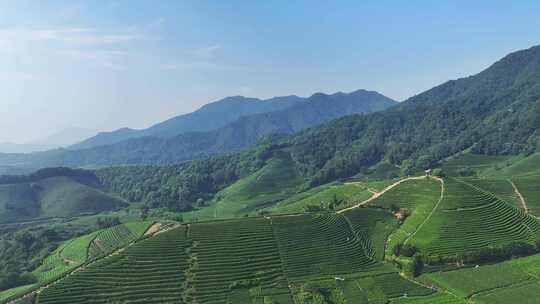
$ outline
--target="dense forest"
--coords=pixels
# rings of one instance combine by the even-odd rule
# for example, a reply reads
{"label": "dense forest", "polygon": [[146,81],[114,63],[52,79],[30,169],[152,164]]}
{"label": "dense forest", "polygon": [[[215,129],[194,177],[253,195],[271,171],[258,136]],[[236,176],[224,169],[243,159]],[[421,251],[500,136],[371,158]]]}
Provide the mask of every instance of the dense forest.
{"label": "dense forest", "polygon": [[48,178],[53,177],[57,177],[62,176],[71,178],[81,183],[96,187],[100,185],[99,181],[93,172],[88,170],[67,168],[65,167],[56,167],[54,168],[47,168],[38,170],[35,172],[28,175],[0,175],[0,185],[5,184],[28,183],[34,182]]}
{"label": "dense forest", "polygon": [[267,157],[265,146],[242,153],[226,156],[216,157],[203,161],[190,161],[178,165],[160,166],[135,166],[113,167],[97,170],[96,174],[107,189],[120,195],[125,199],[131,202],[145,202],[151,207],[164,207],[176,211],[186,211],[191,209],[197,200],[208,200],[218,191],[238,180],[260,169],[264,164]]}

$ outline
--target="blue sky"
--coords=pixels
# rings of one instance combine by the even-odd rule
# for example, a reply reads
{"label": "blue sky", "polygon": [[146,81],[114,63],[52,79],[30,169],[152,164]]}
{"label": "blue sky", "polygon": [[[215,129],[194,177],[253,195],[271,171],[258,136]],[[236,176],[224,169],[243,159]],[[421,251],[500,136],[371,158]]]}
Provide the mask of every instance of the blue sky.
{"label": "blue sky", "polygon": [[319,91],[328,93],[361,89],[375,90],[400,101],[448,80],[477,73],[509,52],[540,44],[540,1],[359,1],[194,1],[53,1],[0,0],[0,141],[28,142],[70,126],[109,130],[125,126],[140,128],[176,115],[192,111],[204,104],[229,95],[244,95],[263,98],[292,94],[307,96]]}

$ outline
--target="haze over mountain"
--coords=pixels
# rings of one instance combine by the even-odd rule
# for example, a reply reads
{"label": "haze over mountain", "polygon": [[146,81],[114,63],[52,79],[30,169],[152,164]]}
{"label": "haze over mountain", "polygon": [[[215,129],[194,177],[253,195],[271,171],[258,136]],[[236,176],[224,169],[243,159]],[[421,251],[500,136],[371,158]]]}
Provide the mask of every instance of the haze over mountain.
{"label": "haze over mountain", "polygon": [[[120,141],[114,144],[94,147],[89,149],[51,151],[28,155],[6,155],[0,157],[2,164],[34,167],[55,166],[94,166],[132,164],[164,164],[193,159],[199,159],[218,154],[234,152],[253,144],[270,134],[290,134],[342,116],[358,113],[368,113],[385,109],[398,103],[376,92],[359,90],[348,94],[340,93],[329,95],[318,93],[304,100],[295,96],[273,98],[267,101],[253,100],[249,101],[241,97],[233,97],[208,106],[193,114],[185,115],[155,126],[143,132],[163,135],[176,133],[175,126],[182,130],[208,128],[200,126],[215,118],[214,126],[223,124],[237,115],[238,119],[215,130],[204,132],[189,132],[169,137],[147,136]],[[239,113],[254,112],[263,112],[245,116],[232,114],[239,103],[244,110]],[[92,141],[85,143],[91,145],[105,138],[119,140],[118,136],[98,136],[99,140]],[[133,134],[138,131],[123,131],[115,133],[119,135]],[[192,126],[187,125],[190,121],[198,122]],[[272,112],[264,112],[270,109],[279,109]]]}
{"label": "haze over mountain", "polygon": [[37,152],[71,146],[97,134],[98,130],[84,128],[73,127],[67,128],[44,138],[27,143],[0,143],[0,153],[26,153]]}
{"label": "haze over mountain", "polygon": [[95,129],[84,128],[76,127],[69,127],[71,128],[66,128],[43,139],[35,141],[36,144],[51,145],[56,145],[62,147],[67,147],[76,144],[80,142],[96,135],[99,131]]}
{"label": "haze over mountain", "polygon": [[125,128],[110,132],[102,132],[93,137],[83,141],[70,147],[72,149],[85,149],[105,145],[113,144],[128,139],[147,136],[168,137],[188,132],[200,132],[212,130],[219,128],[237,119],[242,116],[274,111],[280,110],[291,106],[303,101],[305,99],[295,96],[289,96],[277,97],[265,100],[240,96],[232,96],[206,105],[191,113],[177,116],[142,130],[137,130]]}

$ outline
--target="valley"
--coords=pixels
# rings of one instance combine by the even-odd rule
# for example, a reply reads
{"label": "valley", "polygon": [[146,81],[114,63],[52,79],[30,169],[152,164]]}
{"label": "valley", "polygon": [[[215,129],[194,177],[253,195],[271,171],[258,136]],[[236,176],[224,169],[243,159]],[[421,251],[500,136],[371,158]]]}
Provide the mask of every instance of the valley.
{"label": "valley", "polygon": [[[201,208],[211,210],[195,219],[188,215],[179,222],[171,220],[152,226],[157,220],[129,223],[99,231],[68,241],[61,245],[33,272],[39,280],[35,283],[0,292],[3,302],[34,303],[107,303],[112,298],[118,301],[165,303],[359,303],[506,303],[504,299],[518,297],[535,292],[540,284],[536,269],[537,247],[540,242],[540,220],[524,211],[520,199],[510,181],[540,181],[540,176],[523,172],[524,176],[499,175],[478,177],[449,176],[439,177],[403,177],[392,180],[362,178],[352,182],[335,183],[302,194],[297,198],[286,195],[269,207],[252,196],[236,209],[217,217],[214,205]],[[286,180],[296,180],[295,174],[286,173],[281,163],[273,163],[225,191],[234,198],[221,204],[233,204],[242,201],[242,195],[260,193],[261,197],[280,197],[280,191],[299,183],[283,184]],[[537,201],[540,196],[523,189],[530,201]],[[292,178],[274,180],[273,175]],[[519,165],[525,158],[507,166]],[[453,166],[462,166],[452,159]],[[350,198],[346,204],[338,202]]]}
{"label": "valley", "polygon": [[[460,39],[444,45],[443,31],[429,23],[414,29],[406,49],[391,36],[409,27],[409,19],[435,23],[445,14],[451,15],[452,27],[459,28],[467,18],[438,2],[436,14],[428,15],[404,6],[393,19],[372,8],[354,10],[326,8],[317,16],[308,13],[323,4],[313,2],[302,7],[302,13],[281,16],[266,13],[272,4],[246,3],[232,11],[233,2],[221,3],[165,1],[151,7],[146,2],[112,3],[87,18],[77,18],[99,4],[84,6],[62,11],[51,20],[67,26],[41,30],[0,27],[1,48],[18,47],[14,53],[45,54],[53,63],[21,55],[10,61],[22,75],[0,72],[10,103],[3,108],[1,138],[18,142],[70,124],[92,126],[68,129],[38,145],[0,144],[0,233],[0,304],[401,304],[540,304],[540,45],[516,51],[500,48],[486,53],[485,40],[466,41],[472,27],[480,27],[481,19],[454,33]],[[475,37],[506,39],[497,45],[513,45],[521,36],[502,30],[534,19],[520,17],[519,21],[490,23],[495,32],[477,30]],[[319,91],[337,85],[353,89],[359,83],[389,90],[392,96],[404,97],[399,102],[376,91],[361,89],[326,94]],[[351,30],[366,17],[377,19],[354,33],[330,28],[334,21]],[[108,15],[110,20],[98,26],[85,26],[100,15]],[[119,6],[132,17],[119,23]],[[135,21],[158,12],[154,20]],[[260,15],[242,14],[257,7]],[[405,16],[407,25],[391,22]],[[480,44],[484,52],[468,53]],[[467,12],[479,13],[467,2]],[[239,92],[266,98],[238,96]],[[200,98],[216,101],[201,105]],[[312,39],[311,49],[302,45]],[[9,91],[20,84],[18,93]]]}

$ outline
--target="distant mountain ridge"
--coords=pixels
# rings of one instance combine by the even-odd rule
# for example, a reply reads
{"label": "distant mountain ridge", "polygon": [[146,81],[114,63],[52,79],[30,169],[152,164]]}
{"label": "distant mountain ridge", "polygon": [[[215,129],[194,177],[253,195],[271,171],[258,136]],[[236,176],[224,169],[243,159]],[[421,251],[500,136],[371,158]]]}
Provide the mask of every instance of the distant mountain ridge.
{"label": "distant mountain ridge", "polygon": [[[244,116],[218,129],[206,132],[189,132],[170,137],[149,136],[133,138],[108,145],[94,147],[89,149],[48,151],[29,155],[0,155],[0,164],[9,165],[16,165],[35,168],[57,166],[84,167],[94,167],[116,165],[155,164],[168,164],[188,160],[205,158],[214,155],[235,152],[254,144],[266,136],[274,134],[289,134],[347,115],[377,111],[396,105],[397,102],[376,92],[363,90],[359,90],[348,94],[339,92],[331,95],[317,93],[303,101],[298,97],[273,98],[271,102],[277,101],[281,110]],[[286,108],[284,104],[291,105]]]}
{"label": "distant mountain ridge", "polygon": [[96,135],[99,131],[91,129],[74,127],[69,127],[44,138],[27,143],[0,143],[0,153],[26,153],[39,152],[66,147],[76,144],[88,138]]}
{"label": "distant mountain ridge", "polygon": [[54,145],[62,147],[67,147],[80,142],[88,138],[96,135],[99,131],[94,129],[75,127],[70,127],[64,129],[49,136],[40,140],[34,142],[38,144]]}
{"label": "distant mountain ridge", "polygon": [[11,143],[7,142],[5,143],[0,143],[0,153],[28,153],[45,151],[55,149],[61,147],[57,145],[34,144],[23,144]]}
{"label": "distant mountain ridge", "polygon": [[110,132],[102,132],[91,138],[70,147],[70,149],[87,149],[99,146],[114,144],[129,139],[151,136],[160,137],[170,137],[189,132],[203,132],[217,129],[226,125],[243,116],[267,112],[277,111],[292,106],[305,100],[305,99],[295,96],[290,96],[276,97],[265,100],[240,96],[232,96],[210,103],[191,113],[180,115],[154,125],[149,128],[140,130],[125,128]]}

